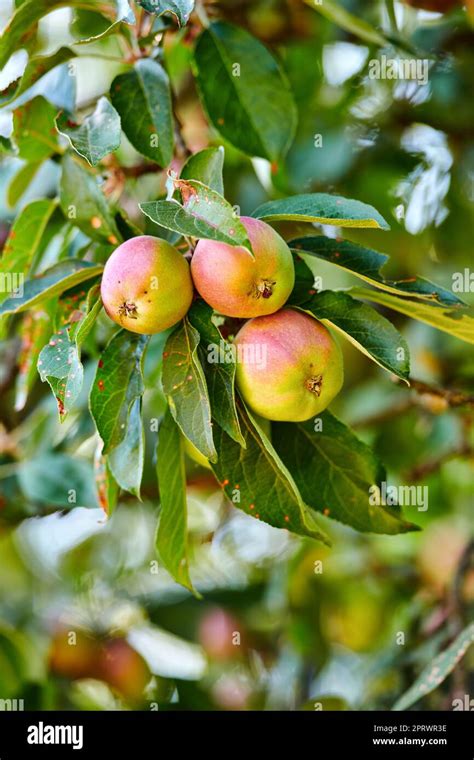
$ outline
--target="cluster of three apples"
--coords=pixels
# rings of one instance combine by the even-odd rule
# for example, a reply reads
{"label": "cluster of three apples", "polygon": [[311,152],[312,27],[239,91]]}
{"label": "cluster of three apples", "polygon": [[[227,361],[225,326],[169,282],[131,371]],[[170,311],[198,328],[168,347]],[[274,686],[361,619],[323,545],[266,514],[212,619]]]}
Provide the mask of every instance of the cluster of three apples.
{"label": "cluster of three apples", "polygon": [[236,379],[241,395],[252,410],[266,419],[284,421],[300,421],[308,419],[325,409],[339,391],[343,381],[343,364],[340,348],[327,327],[306,312],[285,305],[294,287],[295,275],[293,256],[287,244],[273,228],[261,220],[241,217],[253,250],[253,257],[246,248],[209,240],[200,240],[193,253],[190,267],[186,258],[166,241],[149,236],[140,236],[127,241],[117,248],[106,263],[101,286],[102,299],[108,316],[127,330],[143,334],[153,334],[171,327],[186,315],[194,297],[194,288],[215,311],[223,316],[247,320],[236,335],[234,342],[237,365]]}

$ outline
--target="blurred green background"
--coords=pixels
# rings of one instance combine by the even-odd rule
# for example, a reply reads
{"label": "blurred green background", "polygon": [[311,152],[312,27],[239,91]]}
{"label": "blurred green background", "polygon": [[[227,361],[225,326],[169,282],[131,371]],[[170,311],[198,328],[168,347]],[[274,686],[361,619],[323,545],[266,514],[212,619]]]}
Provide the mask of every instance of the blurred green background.
{"label": "blurred green background", "polygon": [[[388,468],[389,483],[428,485],[430,506],[425,513],[408,506],[407,517],[424,528],[422,532],[392,537],[364,535],[321,518],[335,545],[331,551],[253,520],[226,503],[211,474],[189,459],[189,506],[192,541],[191,575],[204,600],[199,601],[174,583],[155,561],[154,536],[158,507],[153,458],[156,433],[149,432],[142,503],[126,495],[109,521],[96,503],[91,462],[98,441],[87,408],[87,392],[100,348],[89,340],[84,349],[86,380],[82,399],[63,425],[58,423],[55,401],[39,380],[25,406],[18,402],[18,358],[22,341],[16,337],[0,342],[0,699],[23,699],[28,709],[389,709],[431,659],[474,615],[472,416],[466,408],[451,409],[429,394],[419,395],[392,383],[385,373],[345,343],[346,385],[332,409],[374,448]],[[474,212],[474,32],[467,12],[459,7],[442,16],[394,3],[398,34],[430,59],[429,85],[368,78],[368,62],[373,57],[411,55],[395,48],[376,49],[298,0],[207,2],[208,13],[243,25],[279,55],[290,79],[299,110],[299,131],[284,163],[272,167],[263,159],[250,160],[226,144],[225,196],[245,214],[274,195],[316,191],[333,192],[373,204],[391,224],[391,232],[352,230],[349,238],[392,256],[384,274],[398,279],[419,273],[451,289],[454,274],[473,266]],[[474,356],[469,346],[428,326],[391,313],[391,318],[410,343],[413,377],[431,384],[473,392]],[[167,32],[164,51],[186,143],[193,152],[221,141],[205,121],[190,71],[195,26]],[[82,49],[74,80],[49,83],[60,108],[74,100],[80,108],[107,90],[121,67],[123,51],[116,35]],[[2,244],[15,215],[30,200],[55,193],[59,167],[48,160],[14,208],[7,201],[8,186],[22,164],[18,158],[3,157],[0,168],[0,236]],[[101,26],[98,15],[63,9],[41,21],[38,53],[69,43]],[[118,177],[111,165],[108,189],[137,224],[145,224],[136,204],[164,193],[166,173]],[[474,659],[471,651],[441,687],[416,704],[418,708],[452,709],[453,698],[474,692]],[[154,336],[147,357],[144,420],[159,419],[165,404],[157,378],[164,337]],[[393,33],[387,2],[343,2],[358,17]],[[350,275],[314,260],[308,262],[327,288],[358,284]],[[0,74],[1,90],[27,62],[21,50]],[[117,156],[121,166],[134,167],[142,160],[125,140]],[[62,495],[74,482],[79,506],[64,511]],[[97,334],[102,347],[115,328],[103,317]],[[0,135],[9,135],[11,112],[0,111]],[[4,26],[12,8],[2,1],[0,26]],[[291,237],[302,230],[287,224],[280,231]],[[82,243],[80,232],[68,242],[77,251]],[[457,294],[474,305],[473,290]],[[66,646],[71,632],[76,634],[76,647]],[[322,135],[322,147],[315,148],[316,135]],[[52,236],[51,251],[62,241]]]}

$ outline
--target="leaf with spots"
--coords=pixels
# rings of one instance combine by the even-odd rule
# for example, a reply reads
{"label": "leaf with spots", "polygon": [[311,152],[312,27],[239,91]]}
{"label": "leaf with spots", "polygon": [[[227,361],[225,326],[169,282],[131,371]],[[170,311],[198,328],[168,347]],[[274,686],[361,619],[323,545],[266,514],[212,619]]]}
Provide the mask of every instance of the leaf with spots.
{"label": "leaf with spots", "polygon": [[173,156],[173,120],[170,85],[167,73],[158,61],[145,58],[137,61],[132,69],[116,77],[112,84],[110,92],[113,106],[120,115],[123,130],[131,143],[137,151],[162,167],[168,166]]}
{"label": "leaf with spots", "polygon": [[60,421],[64,421],[67,415],[73,407],[79,395],[82,388],[84,373],[77,344],[70,340],[66,326],[50,338],[49,342],[42,350],[38,359],[38,369],[42,382],[48,382],[57,402]]}
{"label": "leaf with spots", "polygon": [[96,449],[94,460],[94,474],[97,499],[100,506],[108,516],[111,516],[117,506],[119,491],[119,487],[110,470],[108,462],[108,457],[102,454],[102,443]]}
{"label": "leaf with spots", "polygon": [[128,423],[132,407],[137,398],[141,398],[144,392],[143,371],[143,358],[150,337],[120,330],[112,338],[102,353],[92,385],[90,395],[90,410],[100,436],[104,444],[103,453],[108,454],[126,438],[128,433]]}
{"label": "leaf with spots", "polygon": [[66,218],[89,237],[100,242],[107,242],[114,245],[118,244],[121,239],[112,210],[109,206],[103,193],[93,173],[71,153],[66,153],[62,162],[62,172],[60,186],[60,204]]}
{"label": "leaf with spots", "polygon": [[407,382],[410,368],[409,357],[409,349],[405,340],[391,322],[374,309],[353,298],[347,292],[326,290],[316,294],[307,302],[300,307],[340,333],[361,351],[383,368]]}
{"label": "leaf with spots", "polygon": [[184,447],[182,435],[168,408],[160,425],[157,450],[157,472],[161,507],[158,528],[156,536],[156,548],[158,556],[166,569],[178,583],[193,591],[189,570],[188,551],[188,522],[186,492],[186,475],[184,461]]}
{"label": "leaf with spots", "polygon": [[197,300],[193,305],[188,315],[188,319],[201,336],[198,351],[206,379],[210,400],[212,415],[222,428],[237,442],[244,446],[245,442],[241,432],[236,408],[235,395],[235,379],[236,367],[235,356],[232,352],[232,345],[225,341],[218,329],[212,321],[213,310],[202,300]]}
{"label": "leaf with spots", "polygon": [[293,196],[286,198],[267,202],[260,206],[251,215],[268,222],[290,220],[301,222],[310,222],[349,228],[373,228],[387,230],[391,228],[378,211],[371,206],[360,201],[323,193],[312,193]]}
{"label": "leaf with spots", "polygon": [[305,236],[289,241],[288,245],[298,253],[303,253],[313,256],[342,268],[374,286],[381,289],[401,296],[417,298],[453,307],[463,305],[462,301],[453,292],[435,284],[421,277],[414,277],[404,280],[386,280],[382,275],[381,270],[390,258],[386,255],[347,240],[337,240],[320,235],[318,236]]}
{"label": "leaf with spots", "polygon": [[121,127],[120,116],[105,96],[98,100],[95,110],[89,115],[84,118],[81,124],[75,123],[68,114],[62,112],[56,120],[56,125],[59,132],[68,138],[71,145],[78,154],[84,158],[93,166],[97,165],[103,158],[120,147],[121,139]]}
{"label": "leaf with spots", "polygon": [[162,379],[164,392],[168,400],[172,415],[183,433],[207,459],[214,461],[217,456],[213,440],[213,433],[211,419],[211,408],[205,376],[199,359],[198,350],[201,335],[185,318],[170,336],[167,341],[163,355],[163,372]]}
{"label": "leaf with spots", "polygon": [[308,536],[329,544],[329,540],[319,527],[314,516],[305,504],[292,476],[266,436],[246,409],[238,401],[238,406],[241,430],[246,444],[245,449],[237,443],[218,425],[214,426],[215,443],[219,458],[211,467],[227,495],[234,505],[248,514],[277,528],[282,528],[303,536]]}
{"label": "leaf with spots", "polygon": [[396,534],[416,530],[416,526],[405,520],[399,508],[371,504],[369,489],[374,486],[378,487],[387,478],[383,467],[372,450],[356,437],[354,433],[326,410],[314,420],[296,424],[284,423],[272,423],[272,442],[278,454],[293,476],[303,499],[310,507],[359,531],[387,534]]}
{"label": "leaf with spots", "polygon": [[251,247],[245,228],[232,207],[220,194],[198,181],[174,179],[174,185],[181,193],[182,205],[175,200],[162,200],[140,204],[140,210],[154,222],[168,229],[191,237],[209,239],[234,245],[241,245],[245,247],[251,252]]}
{"label": "leaf with spots", "polygon": [[37,363],[39,356],[51,333],[51,324],[49,315],[45,309],[38,309],[26,315],[21,324],[19,332],[21,343],[18,359],[18,373],[15,384],[15,410],[20,411],[25,407],[29,394],[37,377]]}
{"label": "leaf with spots", "polygon": [[454,669],[459,662],[464,656],[469,648],[474,643],[474,623],[471,623],[459,634],[449,647],[439,654],[422,672],[415,682],[405,694],[401,696],[392,708],[395,711],[402,711],[406,710],[417,701],[438,687]]}

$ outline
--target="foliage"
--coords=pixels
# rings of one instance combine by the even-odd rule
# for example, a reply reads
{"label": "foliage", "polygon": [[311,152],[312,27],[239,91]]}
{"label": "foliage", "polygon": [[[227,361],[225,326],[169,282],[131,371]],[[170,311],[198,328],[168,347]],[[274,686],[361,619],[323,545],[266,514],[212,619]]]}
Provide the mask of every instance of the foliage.
{"label": "foliage", "polygon": [[[374,650],[372,666],[387,674],[389,700],[374,677],[371,691],[353,701],[368,707],[391,707],[431,656],[458,636],[442,656],[443,680],[455,666],[449,656],[461,644],[469,606],[468,565],[458,568],[456,619],[451,629],[432,623],[438,637],[424,643],[422,622],[428,604],[420,589],[411,600],[411,584],[423,585],[423,570],[409,568],[422,528],[452,513],[457,557],[470,555],[457,541],[466,521],[467,486],[456,499],[453,483],[466,483],[465,463],[472,455],[469,384],[474,374],[466,345],[474,342],[471,287],[453,289],[454,275],[465,270],[472,207],[469,198],[474,153],[469,130],[473,115],[471,29],[465,9],[429,20],[404,7],[402,29],[392,28],[384,3],[303,2],[229,3],[25,0],[16,4],[0,38],[3,89],[0,94],[2,277],[0,308],[2,414],[0,426],[0,547],[22,587],[41,553],[31,549],[30,568],[23,566],[35,530],[29,518],[39,516],[60,533],[57,509],[67,510],[67,526],[82,518],[86,527],[58,555],[96,533],[98,504],[110,523],[83,556],[72,553],[64,585],[105,561],[111,564],[102,590],[110,607],[106,621],[88,620],[97,635],[114,631],[117,580],[125,573],[125,593],[134,594],[129,572],[147,573],[153,595],[148,624],[131,617],[129,642],[140,651],[148,634],[159,648],[160,625],[188,638],[190,632],[181,621],[170,625],[167,604],[176,594],[195,620],[199,595],[224,605],[227,592],[235,605],[258,604],[263,614],[238,665],[245,683],[257,681],[248,652],[254,648],[284,670],[287,653],[276,650],[278,626],[264,587],[274,587],[283,613],[285,648],[295,651],[301,682],[308,670],[314,694],[296,693],[292,701],[253,685],[242,705],[301,707],[324,686],[323,667],[344,658],[344,650]],[[347,382],[332,411],[304,423],[268,423],[254,418],[236,391],[232,340],[239,326],[196,299],[185,319],[162,335],[145,336],[117,329],[101,307],[99,284],[105,262],[119,243],[142,234],[165,238],[185,254],[204,238],[244,247],[254,256],[241,215],[249,215],[273,225],[288,242],[294,256],[297,278],[289,303],[321,320],[342,338]],[[429,59],[431,90],[370,78],[369,59],[415,55]],[[278,547],[252,565],[239,548],[225,547],[224,570],[211,555],[212,536],[226,540],[226,525],[233,542],[248,534],[283,549],[285,569],[278,570]],[[413,486],[426,479],[430,487],[429,517],[408,503],[370,504],[369,493],[388,484]],[[355,577],[338,570],[338,559],[374,574],[387,573],[387,588],[363,580],[369,613],[361,640],[343,631],[348,619],[362,620]],[[395,623],[370,623],[394,604],[412,621],[409,655],[386,643]],[[126,532],[147,532],[135,567],[128,556],[122,568],[103,539],[126,546]],[[345,44],[363,61],[357,70],[331,81],[330,51],[342,58]],[[422,124],[445,158],[456,152],[456,164],[439,164],[410,130]],[[9,646],[23,658],[13,615],[0,637],[0,663]],[[174,675],[158,665],[154,700],[168,704]],[[67,696],[67,705],[113,704],[83,686]],[[0,677],[0,694],[21,694],[23,680],[18,673]],[[180,703],[194,707],[203,697],[198,688],[185,689],[187,674],[178,687]],[[401,710],[431,691],[416,684],[396,703]],[[61,14],[61,30],[47,43],[43,29],[55,16]],[[218,344],[230,359],[211,364],[207,349]],[[441,610],[447,602],[434,581],[428,593]],[[318,561],[334,563],[326,578],[312,570]],[[453,89],[466,90],[456,106],[449,100]],[[40,668],[25,683],[45,680]],[[205,506],[213,493],[220,508]],[[149,571],[158,557],[157,582]],[[417,393],[419,374],[427,387]],[[450,65],[442,68],[447,47]]]}

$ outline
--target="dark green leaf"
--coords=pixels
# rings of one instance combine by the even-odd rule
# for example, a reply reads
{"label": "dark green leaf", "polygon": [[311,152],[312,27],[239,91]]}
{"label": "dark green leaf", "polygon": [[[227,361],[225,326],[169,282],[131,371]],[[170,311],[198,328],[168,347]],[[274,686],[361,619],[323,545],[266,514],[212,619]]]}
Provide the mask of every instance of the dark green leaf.
{"label": "dark green leaf", "polygon": [[20,95],[25,92],[50,71],[76,56],[75,52],[66,47],[61,47],[57,52],[52,55],[40,56],[33,56],[29,61],[22,76],[13,82],[4,90],[0,94],[0,106],[5,106],[12,102]]}
{"label": "dark green leaf", "polygon": [[185,319],[168,338],[163,355],[163,389],[168,401],[174,418],[184,434],[207,459],[215,460],[216,452],[213,441],[210,404],[205,376],[198,355],[198,347],[200,340],[199,332]]}
{"label": "dark green leaf", "polygon": [[300,256],[294,256],[295,278],[295,284],[292,292],[288,300],[289,303],[295,305],[300,305],[307,301],[315,293],[314,288],[314,276],[311,270]]}
{"label": "dark green leaf", "polygon": [[463,657],[474,641],[474,623],[471,623],[459,634],[449,647],[438,655],[422,672],[415,682],[405,694],[400,697],[392,709],[396,711],[404,711],[420,699],[437,688],[454,669],[458,663]]}
{"label": "dark green leaf", "polygon": [[55,124],[57,109],[40,95],[14,111],[14,128],[13,137],[18,149],[19,156],[26,161],[36,163],[50,157],[59,150],[59,146]]}
{"label": "dark green leaf", "polygon": [[223,179],[224,147],[208,147],[189,157],[181,170],[180,178],[186,180],[196,180],[207,186],[221,195],[224,193]]}
{"label": "dark green leaf", "polygon": [[453,292],[445,289],[421,277],[415,277],[405,280],[394,281],[385,279],[380,271],[388,260],[388,256],[362,246],[347,240],[337,240],[323,236],[298,237],[287,244],[296,251],[308,254],[341,267],[373,285],[387,291],[404,296],[411,296],[437,302],[449,306],[456,306],[464,304]]}
{"label": "dark green leaf", "polygon": [[187,23],[195,5],[194,0],[138,0],[138,4],[150,13],[154,13],[159,16],[166,12],[176,17],[177,21],[180,26],[183,26]]}
{"label": "dark green leaf", "polygon": [[121,140],[121,126],[120,117],[115,109],[105,97],[101,97],[97,103],[94,112],[85,118],[80,125],[74,123],[66,113],[62,112],[56,121],[57,128],[60,133],[66,136],[77,153],[83,157],[93,166],[97,164],[106,156],[119,148]]}
{"label": "dark green leaf", "polygon": [[303,222],[312,222],[349,228],[375,228],[387,230],[391,228],[383,217],[371,206],[360,201],[323,193],[313,193],[289,197],[284,199],[267,202],[260,206],[253,212],[252,216],[268,221],[293,220]]}
{"label": "dark green leaf", "polygon": [[406,299],[366,288],[353,288],[349,291],[356,297],[371,301],[404,314],[414,319],[419,320],[469,343],[474,344],[474,317],[471,310],[451,309],[440,306],[432,305],[411,299]]}
{"label": "dark green leaf", "polygon": [[226,342],[217,328],[212,321],[213,310],[202,300],[197,300],[193,305],[188,315],[188,319],[201,336],[198,351],[206,379],[211,407],[212,416],[231,438],[242,445],[246,445],[241,432],[236,408],[234,387],[236,367],[235,356],[232,352],[232,345]]}
{"label": "dark green leaf", "polygon": [[120,115],[123,130],[134,147],[140,153],[163,167],[169,164],[173,155],[173,123],[171,97],[169,79],[163,67],[156,61],[149,59],[139,59],[131,70],[117,76],[112,84],[110,92],[113,105]]}
{"label": "dark green leaf", "polygon": [[213,125],[230,143],[249,155],[262,157],[275,162],[286,153],[292,141],[296,126],[296,109],[286,77],[279,65],[264,45],[242,28],[220,21],[212,23],[203,32],[196,43],[195,58],[199,91]]}
{"label": "dark green leaf", "polygon": [[176,581],[187,588],[193,590],[189,572],[187,526],[186,478],[184,462],[183,438],[169,410],[168,409],[159,428],[159,433],[157,453],[157,472],[160,495],[161,512],[156,539],[156,549],[159,557],[164,566]]}
{"label": "dark green leaf", "polygon": [[374,486],[378,487],[387,478],[384,469],[371,449],[356,437],[354,433],[326,410],[315,419],[302,423],[272,423],[272,442],[278,454],[291,473],[305,502],[312,508],[346,524],[359,531],[389,534],[395,534],[416,530],[416,526],[406,521],[397,507],[371,505],[369,489]]}
{"label": "dark green leaf", "polygon": [[242,245],[252,252],[245,228],[240,221],[233,208],[221,195],[198,181],[185,180],[175,180],[174,183],[181,193],[183,205],[174,200],[170,201],[164,200],[140,204],[140,210],[153,221],[165,228],[191,237],[209,239],[227,243],[233,245]]}
{"label": "dark green leaf", "polygon": [[144,353],[150,337],[121,330],[112,337],[100,359],[90,393],[90,410],[104,445],[103,453],[107,454],[120,444],[127,436],[127,425],[131,409],[137,398],[141,397],[144,391],[142,367]]}
{"label": "dark green leaf", "polygon": [[277,528],[283,528],[300,535],[307,536],[329,543],[328,539],[320,529],[315,518],[304,503],[292,477],[266,436],[239,402],[239,413],[242,431],[247,447],[243,448],[226,434],[218,425],[214,426],[215,443],[219,458],[212,468],[227,495],[234,505],[248,514]]}
{"label": "dark green leaf", "polygon": [[308,302],[303,304],[302,308],[312,314],[323,322],[333,327],[351,341],[356,347],[382,367],[406,381],[409,374],[409,350],[405,340],[392,323],[372,308],[353,298],[345,292],[328,290],[316,294]]}
{"label": "dark green leaf", "polygon": [[60,199],[61,207],[66,218],[90,237],[101,242],[107,241],[112,244],[118,244],[120,237],[113,214],[95,178],[81,163],[68,153],[63,157],[60,193]]}
{"label": "dark green leaf", "polygon": [[91,279],[102,272],[102,265],[70,259],[57,263],[41,275],[25,282],[23,296],[7,298],[0,306],[0,316],[24,311],[47,299],[59,294],[80,283]]}
{"label": "dark green leaf", "polygon": [[82,388],[84,372],[76,343],[70,340],[66,326],[52,336],[48,343],[41,351],[38,361],[38,369],[42,382],[48,382],[57,401],[60,421],[64,420],[75,404]]}
{"label": "dark green leaf", "polygon": [[116,481],[121,488],[139,497],[144,463],[144,434],[141,410],[141,397],[136,397],[132,404],[126,426],[126,433],[124,439],[108,454],[108,463],[111,472]]}

